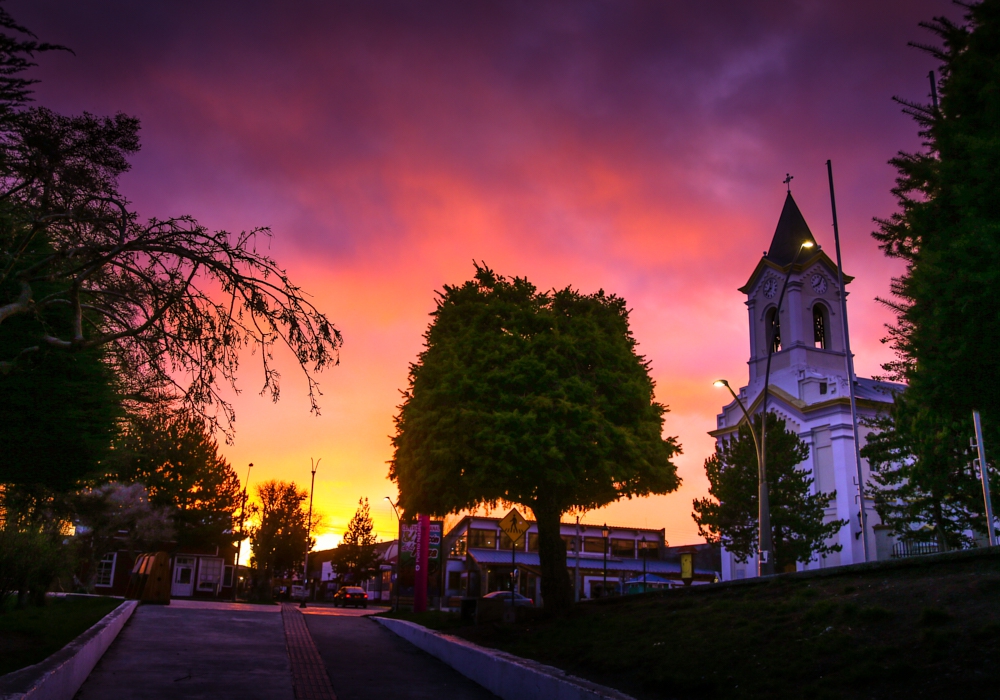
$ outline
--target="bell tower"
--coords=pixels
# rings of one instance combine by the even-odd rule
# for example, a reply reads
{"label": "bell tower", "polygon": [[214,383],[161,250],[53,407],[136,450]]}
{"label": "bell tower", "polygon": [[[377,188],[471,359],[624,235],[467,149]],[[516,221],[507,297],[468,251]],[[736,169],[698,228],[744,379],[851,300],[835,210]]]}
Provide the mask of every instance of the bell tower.
{"label": "bell tower", "polygon": [[[788,192],[768,251],[759,262],[745,285],[738,290],[746,295],[750,336],[749,371],[749,390],[753,396],[762,390],[769,343],[773,346],[771,384],[808,403],[839,394],[840,383],[846,389],[845,348],[836,265],[818,245],[792,195]],[[782,297],[786,276],[788,280]],[[845,275],[845,283],[852,279]]]}

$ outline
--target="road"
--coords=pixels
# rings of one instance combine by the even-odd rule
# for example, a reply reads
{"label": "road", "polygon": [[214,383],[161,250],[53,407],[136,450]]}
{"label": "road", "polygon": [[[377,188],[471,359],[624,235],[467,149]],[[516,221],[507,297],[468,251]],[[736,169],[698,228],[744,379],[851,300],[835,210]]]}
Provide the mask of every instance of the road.
{"label": "road", "polygon": [[381,700],[385,698],[412,700],[496,700],[496,696],[435,658],[418,649],[371,620],[342,609],[313,608],[306,611],[306,624],[327,669],[337,700]]}

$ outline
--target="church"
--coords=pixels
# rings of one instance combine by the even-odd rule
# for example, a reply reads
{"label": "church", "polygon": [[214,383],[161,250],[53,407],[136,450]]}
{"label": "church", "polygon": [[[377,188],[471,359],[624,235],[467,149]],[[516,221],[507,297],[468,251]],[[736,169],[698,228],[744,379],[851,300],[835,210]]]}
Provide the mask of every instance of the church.
{"label": "church", "polygon": [[[866,532],[862,533],[856,455],[850,398],[849,375],[837,266],[818,245],[789,190],[770,247],[739,291],[746,295],[749,330],[749,382],[737,394],[751,416],[760,411],[768,356],[768,327],[775,323],[767,408],[785,420],[787,428],[797,433],[809,448],[809,456],[802,466],[811,472],[816,492],[837,492],[826,511],[827,521],[847,520],[829,544],[841,544],[842,550],[798,566],[798,571],[865,562],[863,536],[868,544],[869,560],[890,559],[895,540],[879,520],[872,500],[865,498]],[[863,424],[864,418],[886,410],[903,385],[856,377],[855,390],[861,447],[869,430]],[[719,441],[733,436],[746,418],[735,399],[717,417],[717,428],[709,433]],[[743,562],[724,549],[722,555],[722,580],[729,580],[757,576],[756,557]],[[786,274],[791,273],[777,320],[775,314]],[[868,464],[862,459],[862,471],[865,482],[869,479]],[[844,274],[845,285],[853,279]]]}

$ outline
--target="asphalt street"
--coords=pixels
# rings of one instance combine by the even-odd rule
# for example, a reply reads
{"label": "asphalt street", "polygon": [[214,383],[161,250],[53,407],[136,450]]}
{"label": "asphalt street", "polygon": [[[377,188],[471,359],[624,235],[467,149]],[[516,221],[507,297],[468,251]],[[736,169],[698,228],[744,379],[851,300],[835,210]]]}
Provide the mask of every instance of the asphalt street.
{"label": "asphalt street", "polygon": [[387,698],[411,700],[496,700],[496,696],[437,659],[413,646],[366,617],[344,614],[346,611],[313,607],[305,615],[307,627],[324,662],[338,700],[383,700]]}

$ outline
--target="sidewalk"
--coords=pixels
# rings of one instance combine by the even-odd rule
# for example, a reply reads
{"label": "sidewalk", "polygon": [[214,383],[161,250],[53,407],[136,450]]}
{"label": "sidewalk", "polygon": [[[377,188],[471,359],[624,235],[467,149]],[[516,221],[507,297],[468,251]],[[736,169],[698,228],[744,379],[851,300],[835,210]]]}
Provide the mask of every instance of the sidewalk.
{"label": "sidewalk", "polygon": [[223,698],[294,700],[292,676],[280,607],[228,603],[174,600],[169,606],[144,605],[140,607],[104,656],[76,696],[78,700],[131,699],[156,700],[182,698],[219,700]]}

